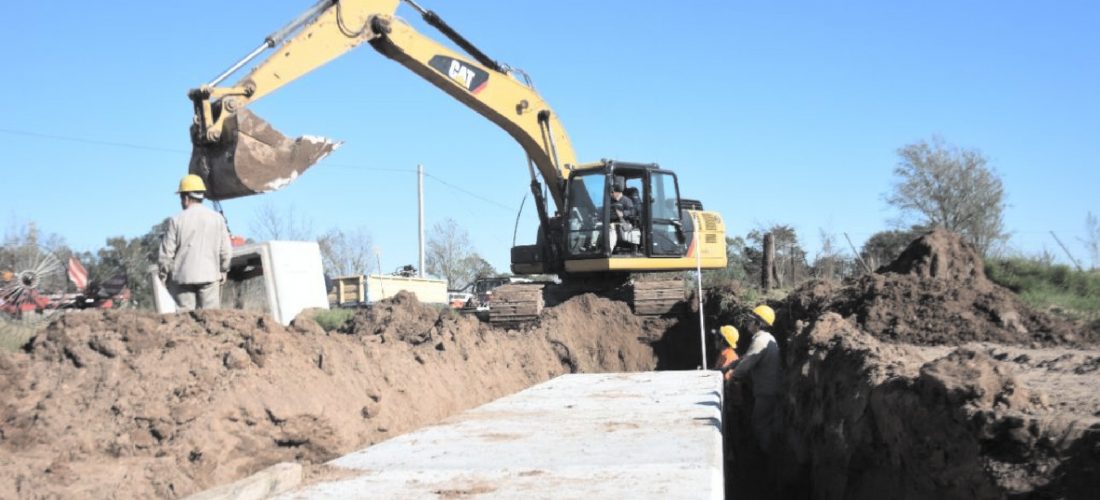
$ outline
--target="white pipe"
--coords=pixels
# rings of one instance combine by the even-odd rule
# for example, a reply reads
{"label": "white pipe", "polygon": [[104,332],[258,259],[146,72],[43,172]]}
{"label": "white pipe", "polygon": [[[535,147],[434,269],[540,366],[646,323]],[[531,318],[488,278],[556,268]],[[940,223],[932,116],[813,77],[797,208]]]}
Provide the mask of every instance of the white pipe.
{"label": "white pipe", "polygon": [[[707,370],[707,358],[704,311],[703,306],[701,264],[702,238],[698,238],[700,243],[696,246],[697,274],[697,291],[700,329],[700,333],[702,360],[702,369]],[[700,235],[698,229],[695,233],[697,238]],[[697,221],[696,226],[697,228],[701,227]]]}
{"label": "white pipe", "polygon": [[418,164],[417,168],[418,190],[418,215],[419,237],[419,257],[418,276],[422,279],[425,275],[425,238],[424,215],[424,202],[423,179],[423,166]]}

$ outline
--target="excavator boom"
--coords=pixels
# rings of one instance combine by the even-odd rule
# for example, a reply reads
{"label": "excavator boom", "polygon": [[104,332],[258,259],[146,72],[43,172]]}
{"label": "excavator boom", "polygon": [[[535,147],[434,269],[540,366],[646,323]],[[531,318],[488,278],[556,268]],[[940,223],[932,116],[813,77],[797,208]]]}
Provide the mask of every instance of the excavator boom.
{"label": "excavator boom", "polygon": [[[321,0],[286,26],[267,37],[261,45],[209,83],[189,92],[195,113],[192,135],[194,151],[190,169],[207,181],[208,197],[218,200],[261,193],[282,188],[340,145],[335,141],[306,137],[290,140],[247,109],[251,103],[365,43],[384,56],[400,64],[506,131],[527,154],[530,185],[541,225],[535,243],[511,248],[511,270],[518,274],[559,274],[562,284],[513,283],[495,290],[490,315],[491,322],[520,322],[538,317],[543,306],[579,293],[595,292],[631,302],[637,314],[656,315],[669,313],[684,298],[683,282],[672,280],[634,282],[631,273],[723,268],[726,264],[724,225],[719,214],[704,211],[699,201],[681,199],[676,174],[657,165],[606,160],[582,165],[577,163],[571,142],[555,113],[533,87],[526,75],[490,58],[436,15],[410,0]],[[424,36],[394,14],[402,1],[422,16],[424,21],[464,51],[460,53]],[[246,75],[229,87],[220,84],[252,61],[260,60]]]}
{"label": "excavator boom", "polygon": [[[436,14],[406,0],[424,19],[473,55],[474,61],[421,34],[394,15],[400,0],[321,0],[287,26],[267,37],[262,45],[210,83],[188,93],[194,104],[195,118],[192,128],[193,153],[189,170],[207,180],[210,199],[220,200],[272,191],[284,187],[339,146],[339,142],[313,137],[287,138],[249,110],[245,106],[366,42],[380,53],[401,64],[502,128],[520,144],[532,162],[532,179],[537,168],[559,208],[563,201],[563,184],[576,160],[572,146],[556,115],[529,83],[517,81],[506,66],[496,63],[442,21]],[[228,76],[266,52],[270,54],[230,88],[217,86]]]}

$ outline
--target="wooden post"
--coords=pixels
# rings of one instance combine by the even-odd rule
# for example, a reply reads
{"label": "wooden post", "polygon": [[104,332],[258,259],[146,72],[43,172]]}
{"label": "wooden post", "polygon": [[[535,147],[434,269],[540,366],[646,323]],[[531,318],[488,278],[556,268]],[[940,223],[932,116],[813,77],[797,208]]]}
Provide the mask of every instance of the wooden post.
{"label": "wooden post", "polygon": [[865,262],[858,250],[857,251],[848,234],[845,232],[843,234],[850,247],[851,248],[856,259],[863,269],[869,274],[873,272],[871,266],[869,266],[867,262]]}
{"label": "wooden post", "polygon": [[764,291],[772,290],[774,284],[773,279],[775,275],[775,252],[774,239],[772,233],[766,233],[763,238],[763,260],[761,272],[761,285]]}

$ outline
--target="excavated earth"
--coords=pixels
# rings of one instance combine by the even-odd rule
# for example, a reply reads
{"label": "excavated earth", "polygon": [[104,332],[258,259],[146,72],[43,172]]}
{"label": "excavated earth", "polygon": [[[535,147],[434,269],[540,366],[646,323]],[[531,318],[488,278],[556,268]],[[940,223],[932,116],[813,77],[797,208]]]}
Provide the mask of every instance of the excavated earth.
{"label": "excavated earth", "polygon": [[280,461],[318,464],[567,372],[614,372],[693,367],[676,365],[676,352],[698,352],[698,344],[679,345],[676,319],[639,319],[623,304],[585,294],[545,312],[538,325],[521,330],[496,330],[474,319],[420,304],[413,295],[403,294],[356,315],[341,331],[326,333],[305,313],[286,328],[256,314],[239,311],[211,311],[166,315],[126,311],[86,311],[63,315],[18,352],[0,352],[0,498],[173,498],[236,480]]}
{"label": "excavated earth", "polygon": [[[699,350],[693,316],[644,320],[633,315],[625,304],[583,294],[544,312],[537,325],[508,331],[417,303],[414,296],[403,294],[358,313],[339,331],[325,332],[305,313],[286,328],[252,312],[222,311],[161,315],[128,311],[89,311],[64,314],[17,352],[0,351],[0,498],[174,498],[233,481],[280,461],[318,464],[564,373],[695,368]],[[775,330],[786,370],[782,443],[770,458],[751,448],[747,393],[741,406],[731,406],[727,484],[731,498],[1097,498],[1100,482],[1100,348],[1097,332],[1032,310],[1011,293],[986,279],[979,255],[955,235],[936,231],[918,240],[892,265],[843,285],[809,282],[778,303]]]}
{"label": "excavated earth", "polygon": [[838,287],[819,282],[807,284],[776,305],[780,319],[775,326],[785,355],[786,385],[783,445],[768,461],[772,484],[741,497],[830,498],[1098,498],[1100,489],[1100,349],[1095,331],[1035,312],[1011,293],[986,279],[979,254],[955,235],[937,230],[914,242],[898,260],[876,273]]}

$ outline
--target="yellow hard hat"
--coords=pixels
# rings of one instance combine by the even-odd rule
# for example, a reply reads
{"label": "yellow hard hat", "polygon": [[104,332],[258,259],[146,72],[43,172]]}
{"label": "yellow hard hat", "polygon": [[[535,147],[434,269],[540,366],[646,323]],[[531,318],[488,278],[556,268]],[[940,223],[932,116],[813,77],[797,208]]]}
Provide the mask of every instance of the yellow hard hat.
{"label": "yellow hard hat", "polygon": [[181,179],[177,193],[206,192],[206,187],[204,181],[198,175],[190,174],[185,176]]}
{"label": "yellow hard hat", "polygon": [[736,348],[739,338],[739,331],[733,326],[729,325],[725,325],[720,328],[720,333],[729,345],[732,348]]}
{"label": "yellow hard hat", "polygon": [[759,305],[752,311],[757,317],[761,319],[769,326],[773,326],[775,318],[775,314],[774,310],[770,307],[766,305]]}

